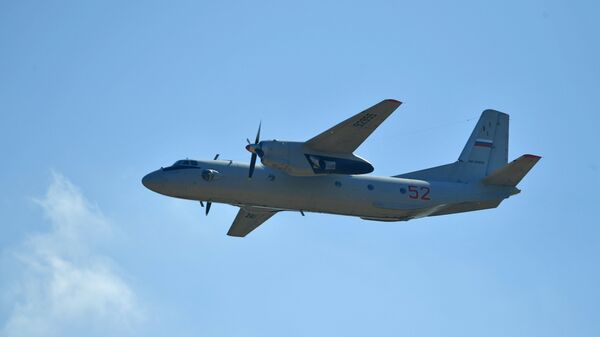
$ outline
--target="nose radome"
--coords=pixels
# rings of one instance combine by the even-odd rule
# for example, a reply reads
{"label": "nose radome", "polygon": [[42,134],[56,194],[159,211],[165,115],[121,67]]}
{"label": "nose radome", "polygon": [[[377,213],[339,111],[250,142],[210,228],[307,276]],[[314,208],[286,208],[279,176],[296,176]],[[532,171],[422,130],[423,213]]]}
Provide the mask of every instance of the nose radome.
{"label": "nose radome", "polygon": [[142,179],[142,184],[147,188],[153,191],[158,191],[162,186],[165,180],[161,172],[157,171],[155,171],[145,175]]}
{"label": "nose radome", "polygon": [[151,174],[149,174],[145,175],[142,179],[142,183],[145,187],[150,189],[149,185],[151,180],[150,175]]}

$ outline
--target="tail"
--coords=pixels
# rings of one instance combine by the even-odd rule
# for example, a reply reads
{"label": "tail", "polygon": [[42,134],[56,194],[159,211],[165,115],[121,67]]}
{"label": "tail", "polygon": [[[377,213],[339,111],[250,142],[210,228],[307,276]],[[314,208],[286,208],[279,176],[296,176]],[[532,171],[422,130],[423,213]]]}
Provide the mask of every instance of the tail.
{"label": "tail", "polygon": [[457,179],[464,181],[468,181],[479,180],[493,172],[508,163],[509,116],[507,114],[493,110],[484,110],[478,122],[459,157],[458,162],[462,163],[457,173]]}
{"label": "tail", "polygon": [[503,185],[496,183],[500,181],[504,183],[515,182],[514,187],[541,157],[529,155],[524,156],[507,165],[508,157],[509,115],[501,112],[487,109],[483,112],[476,126],[456,162],[440,166],[399,175],[394,177],[438,181],[472,182],[481,181],[487,184]]}

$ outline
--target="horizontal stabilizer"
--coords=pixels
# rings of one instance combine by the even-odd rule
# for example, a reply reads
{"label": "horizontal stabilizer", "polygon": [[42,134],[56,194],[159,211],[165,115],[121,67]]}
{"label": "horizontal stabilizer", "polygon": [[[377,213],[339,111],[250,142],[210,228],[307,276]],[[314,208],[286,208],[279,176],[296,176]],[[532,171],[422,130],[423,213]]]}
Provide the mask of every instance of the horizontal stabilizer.
{"label": "horizontal stabilizer", "polygon": [[511,186],[516,186],[522,179],[541,158],[540,156],[527,154],[498,169],[482,180],[483,183],[488,185]]}

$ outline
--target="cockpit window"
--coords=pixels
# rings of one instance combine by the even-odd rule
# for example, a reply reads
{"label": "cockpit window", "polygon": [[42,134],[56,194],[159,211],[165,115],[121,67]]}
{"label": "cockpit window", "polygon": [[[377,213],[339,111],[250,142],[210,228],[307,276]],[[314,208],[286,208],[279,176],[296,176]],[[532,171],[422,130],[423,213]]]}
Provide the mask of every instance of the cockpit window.
{"label": "cockpit window", "polygon": [[172,166],[162,169],[165,171],[171,171],[185,169],[201,169],[200,165],[201,163],[195,160],[191,160],[188,159],[184,160],[177,160]]}
{"label": "cockpit window", "polygon": [[197,166],[199,165],[198,161],[194,160],[179,160],[175,162],[173,166]]}

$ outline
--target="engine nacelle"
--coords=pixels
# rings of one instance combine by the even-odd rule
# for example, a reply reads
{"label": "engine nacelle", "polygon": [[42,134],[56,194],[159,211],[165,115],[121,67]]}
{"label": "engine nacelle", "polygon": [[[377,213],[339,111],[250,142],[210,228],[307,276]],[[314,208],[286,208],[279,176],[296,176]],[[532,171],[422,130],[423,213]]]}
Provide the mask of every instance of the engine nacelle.
{"label": "engine nacelle", "polygon": [[363,159],[351,154],[336,154],[324,153],[312,150],[301,142],[289,142],[272,140],[274,141],[261,141],[256,148],[263,165],[283,171],[290,175],[297,176],[309,176],[327,174],[363,174],[372,172],[374,169],[372,165]]}

